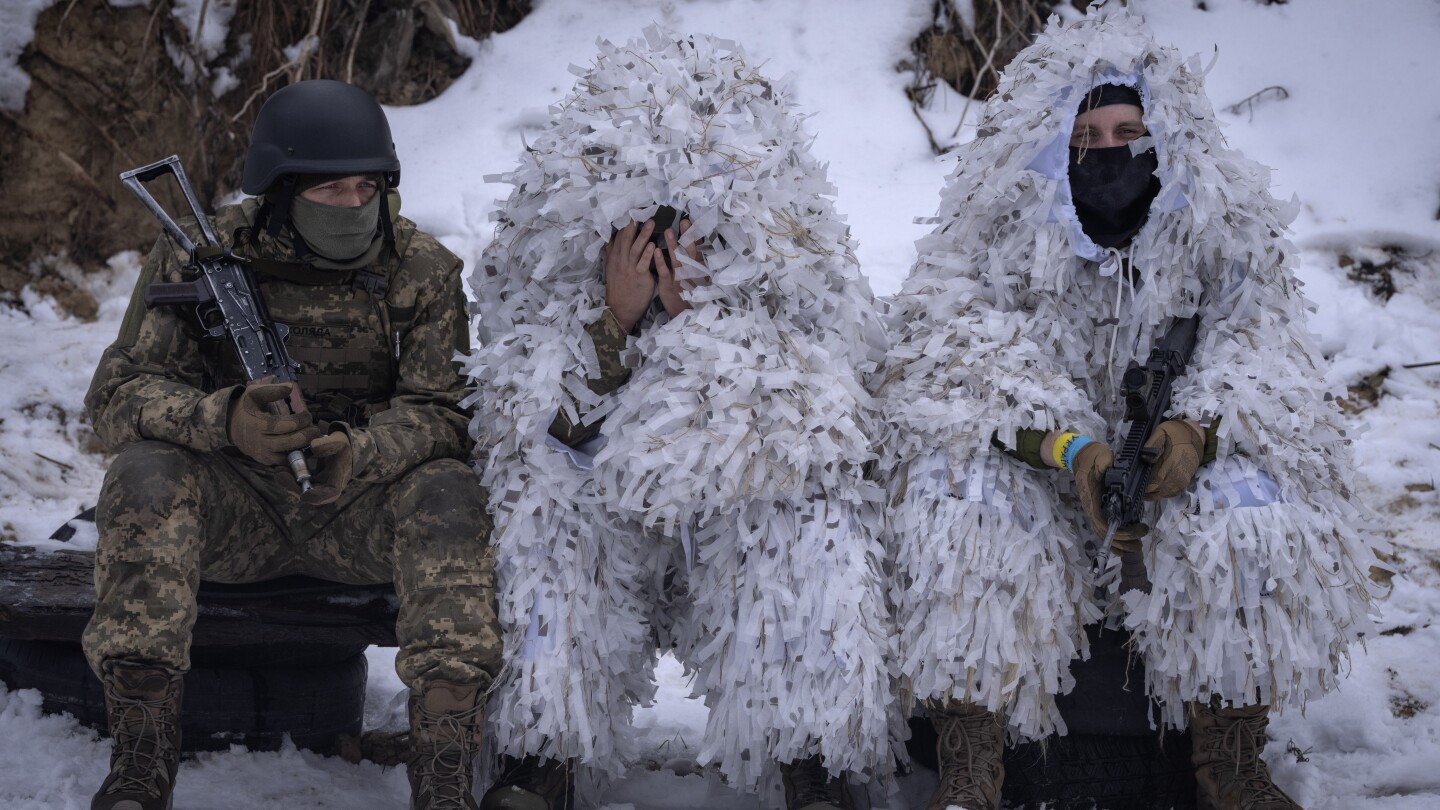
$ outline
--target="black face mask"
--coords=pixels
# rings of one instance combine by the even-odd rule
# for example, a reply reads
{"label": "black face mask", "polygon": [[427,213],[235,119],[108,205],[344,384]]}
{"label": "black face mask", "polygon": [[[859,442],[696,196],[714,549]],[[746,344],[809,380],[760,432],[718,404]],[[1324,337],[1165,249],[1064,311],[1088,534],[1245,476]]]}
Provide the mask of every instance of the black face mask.
{"label": "black face mask", "polygon": [[1086,234],[1100,246],[1108,248],[1123,244],[1137,232],[1144,223],[1151,203],[1160,190],[1160,181],[1155,175],[1158,165],[1154,148],[1132,156],[1129,144],[1110,148],[1070,148],[1069,180],[1078,217]]}

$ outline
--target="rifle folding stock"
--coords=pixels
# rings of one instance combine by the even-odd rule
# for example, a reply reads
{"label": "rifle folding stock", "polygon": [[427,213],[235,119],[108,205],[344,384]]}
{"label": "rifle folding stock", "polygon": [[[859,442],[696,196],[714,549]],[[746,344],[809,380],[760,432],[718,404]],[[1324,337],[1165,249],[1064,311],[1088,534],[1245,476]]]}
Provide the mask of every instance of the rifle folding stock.
{"label": "rifle folding stock", "polygon": [[174,283],[156,282],[147,285],[144,291],[144,303],[147,309],[159,306],[200,305],[213,301],[209,286],[200,280],[190,282],[178,282]]}
{"label": "rifle folding stock", "polygon": [[[193,305],[199,324],[213,337],[227,337],[243,367],[248,382],[272,376],[277,382],[295,382],[298,365],[289,356],[285,346],[288,328],[272,321],[247,262],[222,248],[189,183],[177,155],[120,174],[120,180],[160,222],[166,233],[188,256],[187,269],[197,277],[194,281],[153,283],[144,288],[145,307]],[[169,174],[174,176],[205,241],[198,246],[157,201],[144,184]],[[311,476],[302,451],[290,451],[286,460],[303,492],[311,488]],[[289,406],[282,402],[271,406],[288,411]]]}

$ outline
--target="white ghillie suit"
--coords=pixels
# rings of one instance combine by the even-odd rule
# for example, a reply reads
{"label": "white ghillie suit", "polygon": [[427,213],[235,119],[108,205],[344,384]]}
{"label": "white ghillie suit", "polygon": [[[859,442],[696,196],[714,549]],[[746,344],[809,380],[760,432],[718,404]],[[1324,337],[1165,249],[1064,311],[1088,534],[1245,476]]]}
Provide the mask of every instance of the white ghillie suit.
{"label": "white ghillie suit", "polygon": [[[754,788],[765,766],[822,752],[829,770],[877,776],[891,767],[886,725],[894,715],[890,673],[891,631],[879,566],[879,488],[863,479],[875,421],[863,380],[884,356],[884,331],[821,165],[808,154],[809,138],[783,89],[759,76],[733,44],[701,36],[679,38],[653,28],[623,47],[600,41],[600,54],[505,180],[515,188],[498,215],[500,226],[473,279],[482,346],[469,357],[484,478],[492,496],[501,608],[510,664],[491,700],[489,715],[500,753],[578,760],[613,774],[625,766],[632,705],[650,698],[654,644],[650,618],[659,614],[711,710],[700,759],[717,761],[733,786]],[[650,217],[661,203],[687,213],[693,224],[682,244],[704,239],[703,268],[691,262],[676,273],[682,279],[710,278],[685,294],[695,307],[671,321],[658,306],[645,316],[622,357],[634,374],[621,389],[597,398],[584,383],[602,373],[587,327],[604,312],[603,252],[615,229]],[[546,431],[561,410],[592,424],[603,418],[603,448],[568,451]],[[660,588],[671,565],[687,612],[676,617]]]}
{"label": "white ghillie suit", "polygon": [[[1199,471],[1188,493],[1148,506],[1144,556],[1153,592],[1129,591],[1118,606],[1147,667],[1146,689],[1164,705],[1163,721],[1183,728],[1186,702],[1217,695],[1236,704],[1298,705],[1333,688],[1349,644],[1370,627],[1367,571],[1374,555],[1357,531],[1365,522],[1350,489],[1351,455],[1339,415],[1322,382],[1321,355],[1304,325],[1309,307],[1292,274],[1297,251],[1282,235],[1293,213],[1268,194],[1268,172],[1226,146],[1197,74],[1126,11],[1092,11],[1084,20],[1051,27],[1010,64],[942,193],[937,229],[918,243],[919,259],[891,309],[893,338],[879,401],[890,422],[881,469],[896,470],[890,523],[901,674],[916,699],[952,697],[1006,713],[1011,738],[1034,739],[1064,728],[1052,698],[1071,689],[1070,660],[1088,654],[1082,625],[1100,618],[1085,544],[1096,542],[1074,499],[1070,473],[1033,468],[991,447],[992,436],[1014,448],[1019,429],[1068,429],[1117,445],[1123,435],[1117,383],[1129,359],[1146,356],[1174,319],[1202,313],[1197,346],[1188,371],[1176,384],[1170,417],[1218,423],[1218,457]],[[1144,226],[1126,248],[1105,251],[1084,235],[1076,217],[1068,180],[1068,143],[1079,100],[1101,82],[1136,86],[1144,101],[1144,120],[1157,148],[1161,187]],[[1118,554],[1100,580],[1113,588]],[[1133,285],[1116,267],[1132,265]]]}

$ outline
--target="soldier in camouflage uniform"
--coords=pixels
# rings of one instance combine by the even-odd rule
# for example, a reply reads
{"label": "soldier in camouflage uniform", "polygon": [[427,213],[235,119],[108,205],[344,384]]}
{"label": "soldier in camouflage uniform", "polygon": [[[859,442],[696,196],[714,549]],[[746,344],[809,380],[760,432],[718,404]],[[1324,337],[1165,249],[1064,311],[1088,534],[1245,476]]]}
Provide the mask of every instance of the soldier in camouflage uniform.
{"label": "soldier in camouflage uniform", "polygon": [[[394,582],[399,599],[397,671],[410,690],[412,808],[474,808],[470,776],[482,719],[483,695],[499,670],[500,653],[484,492],[465,461],[470,451],[461,377],[451,359],[469,348],[460,259],[397,214],[399,167],[383,110],[366,92],[340,82],[308,80],[277,91],[258,115],[245,167],[243,189],[260,197],[221,208],[213,218],[217,234],[239,255],[251,260],[273,319],[290,326],[289,352],[299,365],[297,399],[293,384],[247,383],[229,344],[203,339],[188,314],[176,308],[143,309],[142,290],[148,283],[186,281],[183,258],[163,236],[146,262],[118,339],[105,351],[86,399],[97,434],[118,455],[104,481],[97,509],[96,610],[82,640],[89,662],[104,683],[113,741],[112,770],[92,803],[93,810],[169,809],[179,751],[178,709],[195,616],[197,581],[251,582],[294,573],[354,584]],[[288,451],[305,448],[314,488],[302,494],[284,460]],[[286,398],[299,407],[282,416],[269,406]]]}

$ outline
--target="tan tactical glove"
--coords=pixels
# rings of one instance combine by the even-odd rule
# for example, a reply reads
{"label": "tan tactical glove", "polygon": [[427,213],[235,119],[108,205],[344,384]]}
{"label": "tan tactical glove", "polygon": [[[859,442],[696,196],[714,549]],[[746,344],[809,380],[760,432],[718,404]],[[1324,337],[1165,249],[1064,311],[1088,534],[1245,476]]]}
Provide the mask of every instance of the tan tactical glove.
{"label": "tan tactical glove", "polygon": [[1182,420],[1167,420],[1157,427],[1146,444],[1147,448],[1158,450],[1159,455],[1151,467],[1151,476],[1144,496],[1147,501],[1172,497],[1183,493],[1189,486],[1201,462],[1205,446],[1205,435],[1195,424]]}
{"label": "tan tactical glove", "polygon": [[[1110,527],[1104,513],[1103,501],[1105,472],[1112,466],[1114,460],[1113,451],[1101,441],[1091,441],[1076,454],[1072,467],[1081,505],[1097,537],[1103,540]],[[1119,528],[1111,541],[1111,548],[1116,554],[1140,550],[1140,539],[1148,533],[1149,527],[1143,523]]]}
{"label": "tan tactical glove", "polygon": [[312,471],[311,490],[301,495],[302,502],[309,505],[323,505],[333,503],[339,499],[352,476],[353,468],[353,455],[349,435],[341,430],[316,438],[311,444],[308,457]]}
{"label": "tan tactical glove", "polygon": [[[303,448],[323,434],[323,430],[314,425],[313,415],[304,409],[293,383],[275,383],[271,377],[250,383],[230,407],[227,429],[231,443],[245,455],[262,464],[276,466],[285,464],[287,453]],[[289,399],[290,409],[280,403]],[[292,409],[299,412],[276,413]]]}

